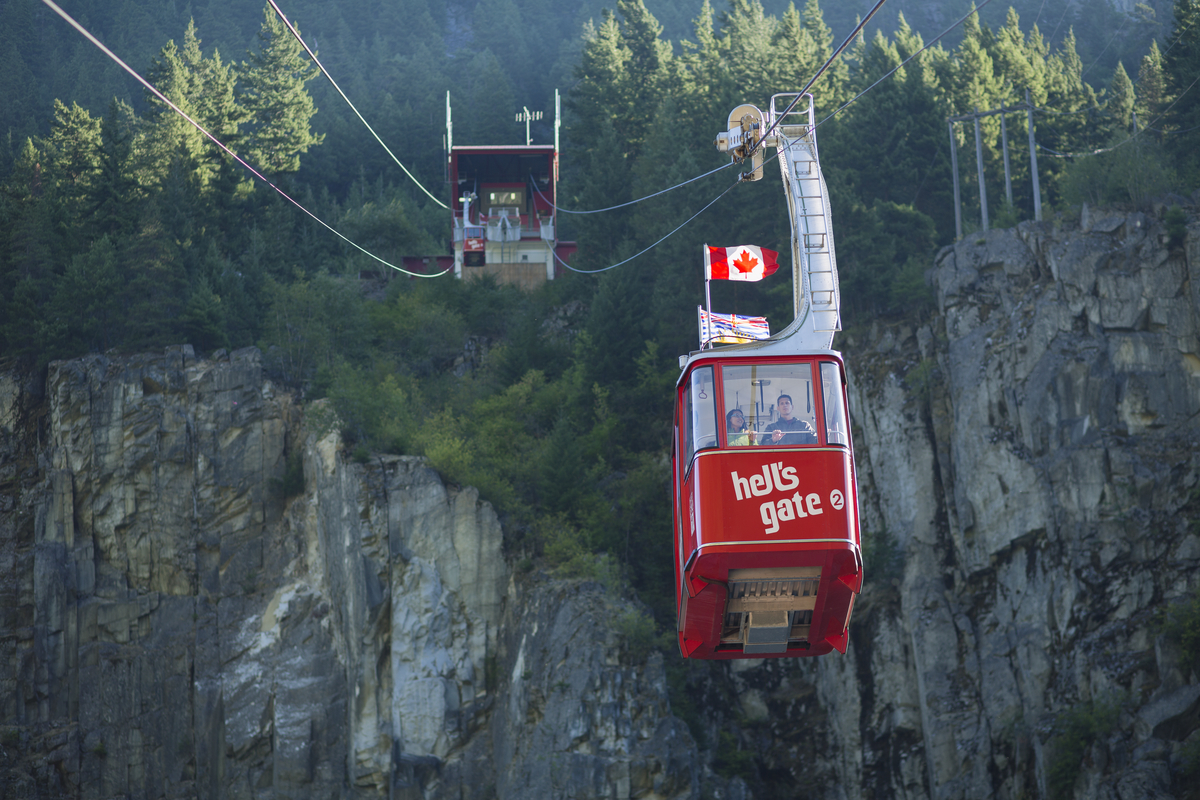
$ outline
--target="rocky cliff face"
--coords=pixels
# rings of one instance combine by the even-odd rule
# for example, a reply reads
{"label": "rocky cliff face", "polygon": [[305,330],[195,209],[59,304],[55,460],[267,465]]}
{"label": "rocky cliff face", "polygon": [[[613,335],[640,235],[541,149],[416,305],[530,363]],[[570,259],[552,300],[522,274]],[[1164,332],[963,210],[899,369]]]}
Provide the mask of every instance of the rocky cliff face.
{"label": "rocky cliff face", "polygon": [[[884,568],[865,593],[847,660],[822,662],[811,671],[819,699],[831,712],[829,727],[843,744],[829,766],[847,796],[943,798],[1077,796],[1122,798],[1170,796],[1189,784],[1180,755],[1199,738],[1200,665],[1185,663],[1156,625],[1156,613],[1200,581],[1200,242],[1194,231],[1173,250],[1160,222],[1143,214],[1087,214],[1081,219],[992,232],[943,251],[934,272],[939,311],[925,327],[878,329],[845,343],[853,358],[865,529],[876,534],[868,562]],[[891,541],[901,562],[889,569],[885,553]]]}
{"label": "rocky cliff face", "polygon": [[[0,797],[238,798],[620,796],[649,791],[661,797],[695,797],[698,759],[686,727],[669,715],[661,657],[637,667],[622,663],[604,614],[616,603],[596,585],[514,581],[502,556],[500,523],[474,489],[448,487],[419,459],[384,455],[361,465],[345,458],[335,434],[320,438],[305,432],[293,402],[262,377],[257,350],[199,362],[185,346],[154,357],[82,359],[51,365],[45,389],[10,374],[0,384],[0,565]],[[303,489],[287,472],[303,465]]]}
{"label": "rocky cliff face", "polygon": [[[0,797],[373,797],[938,798],[1078,796],[1118,798],[1182,796],[1188,788],[1186,753],[1200,748],[1200,672],[1159,629],[1158,610],[1191,591],[1200,572],[1200,234],[1174,248],[1153,216],[1089,214],[1082,221],[1031,224],[970,239],[941,253],[934,272],[939,308],[921,324],[875,325],[839,340],[850,360],[868,569],[847,655],[811,660],[679,665],[674,656],[632,654],[610,623],[627,605],[599,585],[514,573],[503,559],[499,521],[472,488],[446,486],[417,458],[386,456],[356,464],[333,436],[307,431],[291,398],[264,378],[254,349],[198,361],[185,346],[155,356],[86,358],[51,365],[45,383],[13,372],[0,374]],[[666,667],[693,702],[671,712]]]}

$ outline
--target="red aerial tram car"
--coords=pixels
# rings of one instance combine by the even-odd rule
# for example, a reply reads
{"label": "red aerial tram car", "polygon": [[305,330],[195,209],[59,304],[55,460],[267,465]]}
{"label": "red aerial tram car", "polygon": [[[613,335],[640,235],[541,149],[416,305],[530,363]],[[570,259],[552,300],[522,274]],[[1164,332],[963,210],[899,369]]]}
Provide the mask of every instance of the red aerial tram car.
{"label": "red aerial tram car", "polygon": [[[677,384],[673,462],[674,528],[679,647],[684,657],[717,659],[809,656],[847,650],[849,620],[863,580],[858,501],[843,358],[830,348],[833,332],[840,328],[839,300],[827,192],[819,171],[810,97],[807,116],[776,114],[776,102],[796,95],[775,95],[769,117],[752,106],[739,106],[730,116],[730,130],[718,137],[718,146],[746,159],[761,153],[761,145],[776,145],[793,223],[795,321],[769,340],[713,349],[704,347],[680,359],[682,372]],[[800,116],[800,123],[770,125],[774,120],[791,121]],[[775,135],[756,140],[766,130]]]}
{"label": "red aerial tram car", "polygon": [[[862,579],[854,466],[846,405],[844,364],[834,350],[797,357],[744,356],[712,351],[692,360],[678,385],[675,464],[676,574],[679,596],[679,640],[682,653],[688,657],[717,658],[816,655],[846,648],[847,625]],[[786,425],[780,408],[801,425]]]}

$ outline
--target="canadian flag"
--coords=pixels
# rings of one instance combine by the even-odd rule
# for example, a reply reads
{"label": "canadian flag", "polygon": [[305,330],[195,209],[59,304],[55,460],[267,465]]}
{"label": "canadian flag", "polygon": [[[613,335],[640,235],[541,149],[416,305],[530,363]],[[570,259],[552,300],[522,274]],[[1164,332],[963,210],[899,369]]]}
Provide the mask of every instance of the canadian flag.
{"label": "canadian flag", "polygon": [[717,279],[747,281],[758,281],[772,274],[778,269],[778,252],[756,246],[745,245],[726,248],[705,246],[705,280]]}

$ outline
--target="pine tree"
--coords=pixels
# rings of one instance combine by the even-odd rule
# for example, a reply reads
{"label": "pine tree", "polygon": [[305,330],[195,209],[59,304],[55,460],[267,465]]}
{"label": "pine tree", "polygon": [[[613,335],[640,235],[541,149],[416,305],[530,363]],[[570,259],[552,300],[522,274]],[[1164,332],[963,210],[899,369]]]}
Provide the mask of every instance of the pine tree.
{"label": "pine tree", "polygon": [[252,163],[271,174],[295,172],[300,168],[300,155],[324,140],[324,135],[312,133],[310,122],[317,109],[304,84],[318,75],[318,69],[309,62],[302,48],[268,5],[264,9],[264,21],[258,35],[260,42],[259,50],[251,55],[249,65],[243,64],[242,73],[246,85],[242,102],[251,120],[245,139],[245,149]]}
{"label": "pine tree", "polygon": [[[219,51],[215,50],[210,58],[203,57],[194,21],[190,21],[184,35],[184,43],[179,55],[182,64],[189,74],[187,101],[190,107],[194,109],[197,121],[223,143],[237,151],[239,127],[247,121],[248,115],[236,96],[237,72],[232,63],[223,64]],[[206,186],[229,158],[216,144],[206,139],[203,148],[203,182]]]}
{"label": "pine tree", "polygon": [[101,135],[101,122],[75,103],[68,108],[56,99],[54,103],[54,122],[49,135],[43,143],[46,183],[61,221],[63,235],[72,240],[87,235],[83,229],[89,205],[89,197],[94,188],[100,168]]}
{"label": "pine tree", "polygon": [[[476,48],[481,51],[489,48],[492,53],[503,54],[503,66],[509,83],[523,83],[533,72],[528,46],[526,42],[527,20],[523,17],[520,6],[513,0],[480,0],[474,11]],[[502,110],[511,116],[513,110],[506,106]],[[500,139],[489,139],[487,143],[503,141]]]}
{"label": "pine tree", "polygon": [[1113,134],[1119,134],[1127,132],[1132,120],[1132,116],[1136,101],[1133,85],[1121,62],[1118,63],[1109,87],[1106,109],[1108,114],[1112,121],[1111,129]]}
{"label": "pine tree", "polygon": [[[154,95],[147,93],[152,110],[148,117],[151,124],[142,153],[145,166],[156,182],[161,185],[180,173],[197,173],[201,187],[206,183],[206,175],[200,172],[206,149],[206,137],[182,116]],[[184,114],[199,122],[195,99],[201,94],[197,77],[191,71],[174,40],[170,40],[161,49],[151,68],[148,78],[153,85]]]}
{"label": "pine tree", "polygon": [[121,332],[120,279],[116,249],[108,236],[102,236],[87,252],[74,256],[64,274],[56,280],[47,318],[57,336],[57,342],[47,343],[54,357],[71,357],[86,353],[106,350],[118,341]]}
{"label": "pine tree", "polygon": [[[832,111],[849,98],[850,67],[848,61],[839,58],[822,76],[812,88],[815,96],[816,107],[827,113]],[[825,63],[832,54],[835,44],[832,38],[832,30],[825,24],[818,0],[806,0],[803,16],[804,27],[810,33],[817,48],[814,54],[815,63],[819,66]]]}
{"label": "pine tree", "polygon": [[994,45],[991,49],[997,72],[1007,80],[1002,94],[1005,102],[1014,104],[1024,101],[1024,93],[1028,89],[1035,104],[1044,101],[1046,94],[1046,57],[1036,25],[1027,37],[1021,32],[1018,14],[1010,7],[1005,25],[997,32]]}
{"label": "pine tree", "polygon": [[1163,113],[1161,128],[1169,134],[1164,141],[1169,153],[1174,156],[1182,178],[1190,184],[1200,173],[1200,149],[1196,145],[1200,138],[1196,130],[1200,125],[1200,91],[1195,87],[1200,81],[1200,0],[1176,0],[1174,25],[1171,36],[1174,43],[1163,56],[1164,85],[1164,99],[1171,98],[1171,104]]}
{"label": "pine tree", "polygon": [[133,137],[132,128],[136,121],[132,109],[125,103],[114,98],[101,122],[99,164],[91,199],[91,214],[97,230],[102,234],[125,234],[132,228],[141,191],[133,172]]}
{"label": "pine tree", "polygon": [[123,265],[123,280],[120,302],[124,312],[125,330],[122,345],[135,348],[155,346],[177,339],[180,333],[180,319],[187,293],[187,276],[179,261],[178,247],[163,224],[157,202],[152,201],[145,208],[137,234],[119,243],[118,261]]}
{"label": "pine tree", "polygon": [[763,109],[767,105],[777,83],[775,62],[771,56],[775,24],[775,19],[767,17],[759,0],[730,0],[730,8],[719,15],[722,30],[721,45],[726,66],[735,84],[745,92],[742,102],[751,102]]}
{"label": "pine tree", "polygon": [[1165,91],[1162,56],[1156,40],[1152,39],[1148,53],[1143,57],[1138,71],[1137,98],[1135,107],[1141,127],[1157,126],[1158,122],[1157,118],[1164,105]]}
{"label": "pine tree", "polygon": [[804,25],[804,21],[792,2],[780,21],[772,40],[773,54],[772,62],[778,65],[774,84],[781,90],[790,88],[798,91],[816,71],[822,62],[818,61],[819,47],[812,34]]}
{"label": "pine tree", "polygon": [[514,112],[518,107],[513,86],[496,56],[489,50],[485,50],[470,60],[470,79],[467,85],[468,96],[465,106],[468,114],[460,114],[456,127],[456,142],[464,144],[524,144],[524,126],[516,124]]}
{"label": "pine tree", "polygon": [[47,300],[57,255],[55,251],[62,238],[55,230],[51,205],[43,169],[43,156],[31,139],[26,139],[13,165],[13,171],[0,189],[3,201],[0,205],[0,343],[5,351],[16,353],[37,353],[39,346],[37,331],[41,305]]}

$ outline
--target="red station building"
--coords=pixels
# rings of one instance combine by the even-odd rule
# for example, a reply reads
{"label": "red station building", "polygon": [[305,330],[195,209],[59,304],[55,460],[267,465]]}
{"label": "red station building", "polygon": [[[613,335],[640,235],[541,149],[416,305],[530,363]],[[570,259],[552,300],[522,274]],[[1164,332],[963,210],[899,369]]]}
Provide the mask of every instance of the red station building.
{"label": "red station building", "polygon": [[575,251],[575,242],[558,242],[556,214],[559,155],[560,101],[555,94],[554,144],[531,144],[528,123],[541,114],[519,113],[516,120],[526,122],[526,145],[454,145],[450,98],[447,92],[446,113],[446,138],[451,201],[454,275],[463,280],[490,274],[502,283],[511,283],[529,291],[556,276]]}

